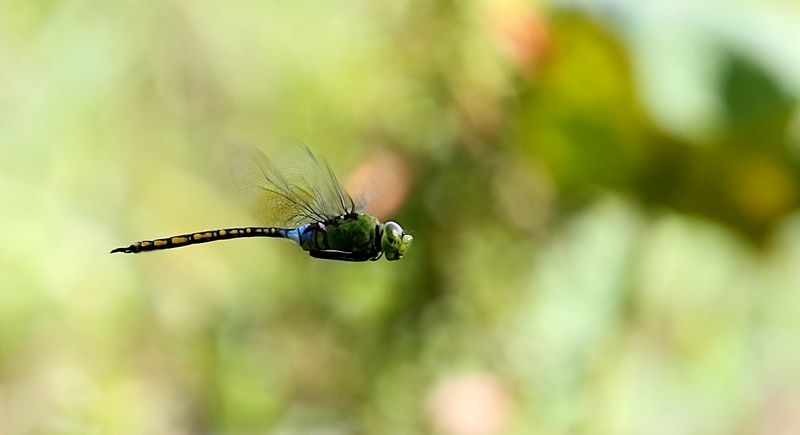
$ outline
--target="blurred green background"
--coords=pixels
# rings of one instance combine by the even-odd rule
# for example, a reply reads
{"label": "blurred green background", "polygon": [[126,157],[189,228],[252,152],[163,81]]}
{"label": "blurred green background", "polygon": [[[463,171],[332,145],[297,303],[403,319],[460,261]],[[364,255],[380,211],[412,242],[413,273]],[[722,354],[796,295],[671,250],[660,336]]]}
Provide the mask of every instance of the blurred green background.
{"label": "blurred green background", "polygon": [[[800,432],[800,30],[800,7],[795,1],[446,1],[107,2],[75,1],[0,1],[0,434],[702,434],[794,434]],[[302,139],[327,158],[352,191],[371,190],[370,212],[399,221],[416,242],[403,261],[356,264],[318,261],[284,241],[249,239],[139,255],[108,255],[109,249],[142,239],[213,228],[255,224],[231,188],[221,150],[231,141],[245,140],[269,152],[284,139]]]}

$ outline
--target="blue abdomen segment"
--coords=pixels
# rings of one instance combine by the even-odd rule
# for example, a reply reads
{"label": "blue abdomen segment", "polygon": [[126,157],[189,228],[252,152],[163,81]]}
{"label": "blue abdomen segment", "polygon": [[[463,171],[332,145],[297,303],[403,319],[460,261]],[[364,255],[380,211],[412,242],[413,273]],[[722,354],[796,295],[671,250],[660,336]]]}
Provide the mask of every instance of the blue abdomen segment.
{"label": "blue abdomen segment", "polygon": [[285,237],[295,242],[305,250],[309,250],[313,249],[312,242],[314,231],[310,228],[311,224],[306,224],[295,229],[287,229],[285,233]]}

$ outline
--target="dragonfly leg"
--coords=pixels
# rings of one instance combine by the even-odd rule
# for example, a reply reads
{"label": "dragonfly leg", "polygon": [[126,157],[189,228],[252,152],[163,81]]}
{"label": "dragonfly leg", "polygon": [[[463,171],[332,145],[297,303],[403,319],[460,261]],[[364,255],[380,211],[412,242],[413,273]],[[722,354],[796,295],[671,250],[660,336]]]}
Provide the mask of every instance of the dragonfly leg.
{"label": "dragonfly leg", "polygon": [[365,254],[357,254],[349,252],[337,251],[312,250],[308,252],[312,257],[322,259],[336,260],[343,261],[360,262],[369,260],[372,256]]}

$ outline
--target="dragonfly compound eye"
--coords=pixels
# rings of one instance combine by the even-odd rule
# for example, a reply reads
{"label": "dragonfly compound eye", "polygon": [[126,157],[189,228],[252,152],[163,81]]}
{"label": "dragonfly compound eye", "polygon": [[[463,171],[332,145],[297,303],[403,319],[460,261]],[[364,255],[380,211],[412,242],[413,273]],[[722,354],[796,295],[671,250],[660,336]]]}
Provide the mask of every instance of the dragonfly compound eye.
{"label": "dragonfly compound eye", "polygon": [[385,255],[388,260],[396,260],[402,258],[410,245],[413,238],[409,235],[405,234],[402,229],[397,223],[390,221],[385,224],[381,242],[382,249]]}

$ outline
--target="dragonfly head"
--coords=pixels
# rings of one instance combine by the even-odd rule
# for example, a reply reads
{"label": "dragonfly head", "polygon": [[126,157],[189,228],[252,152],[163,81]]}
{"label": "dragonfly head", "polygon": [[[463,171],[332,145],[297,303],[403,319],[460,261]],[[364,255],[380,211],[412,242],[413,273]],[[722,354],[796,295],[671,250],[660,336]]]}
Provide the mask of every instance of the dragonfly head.
{"label": "dragonfly head", "polygon": [[409,234],[404,233],[404,232],[400,225],[392,221],[388,221],[384,226],[381,238],[381,248],[387,260],[398,260],[403,257],[409,248],[413,241],[413,237]]}

